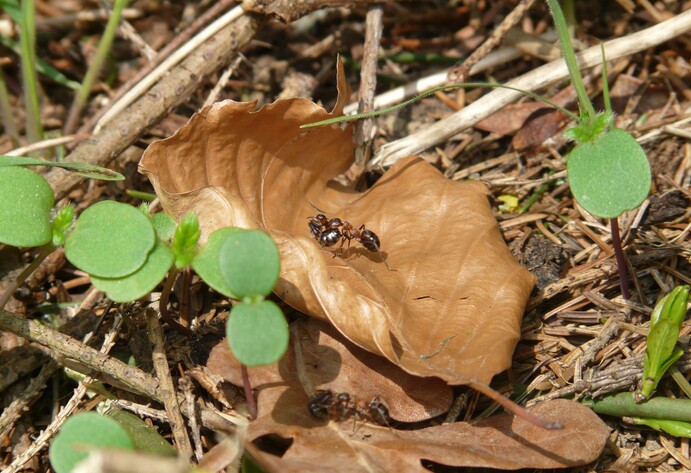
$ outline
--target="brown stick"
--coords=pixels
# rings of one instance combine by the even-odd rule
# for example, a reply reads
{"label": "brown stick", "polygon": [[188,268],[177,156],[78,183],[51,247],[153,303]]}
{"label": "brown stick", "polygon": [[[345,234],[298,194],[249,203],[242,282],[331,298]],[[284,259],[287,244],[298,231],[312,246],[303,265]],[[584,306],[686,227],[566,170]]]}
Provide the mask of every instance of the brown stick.
{"label": "brown stick", "polygon": [[176,445],[182,458],[189,460],[192,454],[191,444],[188,435],[183,417],[180,410],[176,393],[176,389],[169,369],[161,327],[159,323],[157,313],[152,309],[146,309],[148,332],[149,339],[153,346],[152,359],[153,357],[153,363],[159,382],[158,392],[163,402],[168,418]]}
{"label": "brown stick", "polygon": [[90,347],[66,335],[45,326],[33,320],[24,319],[4,310],[0,310],[0,330],[7,331],[50,348],[50,354],[59,361],[63,358],[75,360],[97,372],[104,372],[134,392],[145,395],[151,399],[161,400],[158,391],[158,382],[151,376],[139,369],[126,364],[115,358],[105,355]]}
{"label": "brown stick", "polygon": [[[361,68],[358,109],[358,113],[370,112],[373,107],[377,81],[378,57],[383,28],[383,7],[379,5],[374,5],[369,8],[366,19],[366,31],[363,56]],[[358,166],[364,166],[370,156],[371,152],[369,145],[374,124],[374,119],[370,118],[356,122],[354,140],[357,147],[355,161]]]}
{"label": "brown stick", "polygon": [[[68,359],[76,360],[82,365],[93,370],[92,376],[97,377],[98,373],[102,373],[115,380],[133,392],[141,394],[155,401],[162,401],[158,391],[158,383],[156,379],[137,368],[126,364],[115,358],[105,355],[69,336],[52,329],[32,320],[24,319],[12,313],[0,309],[0,331],[7,331],[50,348],[50,355],[59,361],[64,361]],[[202,423],[205,427],[217,430],[232,431],[237,425],[244,423],[243,419],[236,416],[223,415],[215,410],[198,403],[196,408],[200,411]],[[183,408],[182,411],[185,416],[194,415]]]}

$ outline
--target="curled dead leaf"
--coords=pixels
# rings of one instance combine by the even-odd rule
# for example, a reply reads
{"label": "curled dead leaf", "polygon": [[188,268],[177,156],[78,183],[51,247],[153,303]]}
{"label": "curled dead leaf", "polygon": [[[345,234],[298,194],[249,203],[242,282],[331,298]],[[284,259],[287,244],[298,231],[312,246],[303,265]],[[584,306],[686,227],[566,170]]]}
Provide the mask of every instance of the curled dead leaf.
{"label": "curled dead leaf", "polygon": [[[275,239],[281,254],[281,274],[275,292],[290,305],[307,314],[330,321],[345,336],[360,347],[389,359],[413,375],[439,377],[452,384],[488,383],[495,374],[508,368],[520,333],[520,321],[535,278],[514,260],[503,240],[486,197],[487,189],[479,182],[451,182],[425,161],[412,157],[397,163],[369,190],[359,194],[333,181],[353,164],[352,127],[331,126],[301,130],[300,125],[340,115],[348,95],[341,67],[339,71],[339,98],[332,114],[306,99],[281,100],[255,111],[253,103],[220,102],[198,113],[172,137],[152,144],[143,156],[139,169],[150,178],[166,212],[179,219],[192,210],[199,216],[203,237],[223,226],[264,229]],[[383,251],[372,253],[355,242],[338,257],[312,239],[307,219],[316,213],[315,206],[331,217],[346,219],[357,227],[363,224],[379,236]]]}

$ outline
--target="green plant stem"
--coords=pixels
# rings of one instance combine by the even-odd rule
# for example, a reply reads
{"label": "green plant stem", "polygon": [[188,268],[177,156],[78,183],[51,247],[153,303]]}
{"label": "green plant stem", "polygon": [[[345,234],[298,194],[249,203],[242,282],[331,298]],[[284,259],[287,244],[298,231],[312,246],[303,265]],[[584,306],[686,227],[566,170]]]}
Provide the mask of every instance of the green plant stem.
{"label": "green plant stem", "polygon": [[41,263],[48,255],[54,251],[55,247],[51,244],[47,244],[41,248],[41,250],[31,263],[19,274],[15,280],[10,283],[0,298],[0,309],[5,307],[7,303],[19,286],[24,283],[29,276],[38,268]]}
{"label": "green plant stem", "polygon": [[681,421],[691,422],[691,400],[683,399],[672,399],[664,397],[655,397],[641,404],[636,404],[633,397],[632,393],[626,392],[610,396],[605,397],[599,400],[594,400],[583,401],[583,404],[593,409],[596,413],[622,417],[626,416],[631,417],[635,417],[659,419],[667,419]]}
{"label": "green plant stem", "polygon": [[247,366],[241,363],[241,373],[243,382],[243,386],[245,393],[248,405],[248,409],[250,417],[252,420],[256,419],[258,414],[258,410],[256,402],[254,396],[251,384],[249,377]]}
{"label": "green plant stem", "polygon": [[34,0],[22,0],[21,5],[20,40],[22,54],[21,55],[21,62],[22,76],[25,99],[27,136],[29,143],[34,143],[42,140],[43,136],[40,114],[40,107],[38,89],[38,81],[35,66],[37,62],[35,50],[35,4]]}
{"label": "green plant stem", "polygon": [[475,88],[479,87],[500,88],[511,90],[521,93],[529,97],[547,104],[566,115],[575,121],[579,121],[579,117],[568,110],[552,101],[532,92],[523,90],[502,84],[495,83],[475,82],[467,82],[459,84],[440,86],[429,89],[412,98],[398,104],[371,112],[336,117],[328,119],[301,125],[301,129],[323,126],[338,123],[379,116],[405,107],[417,101],[441,91],[453,90],[463,88]]}
{"label": "green plant stem", "polygon": [[64,134],[71,134],[76,130],[81,112],[89,96],[92,87],[109,52],[120,22],[122,11],[130,0],[116,0],[111,14],[93,60],[89,66],[86,74],[72,104],[64,130]]}
{"label": "green plant stem", "polygon": [[10,102],[4,74],[1,66],[0,68],[0,115],[2,118],[2,123],[11,141],[12,146],[16,148],[20,146],[20,137]]}
{"label": "green plant stem", "polygon": [[176,279],[179,271],[173,267],[169,273],[162,290],[159,302],[159,311],[163,320],[168,323],[170,327],[182,334],[190,337],[193,333],[189,328],[182,325],[175,320],[170,314],[168,310],[169,297]]}
{"label": "green plant stem", "polygon": [[612,241],[612,245],[614,250],[618,268],[621,294],[624,299],[630,299],[630,295],[628,283],[628,274],[626,262],[624,255],[619,231],[618,220],[617,218],[611,218],[610,222]]}
{"label": "green plant stem", "polygon": [[[545,182],[539,185],[537,188],[530,196],[521,206],[518,213],[522,214],[528,211],[533,204],[547,191],[554,181],[548,181],[550,182]],[[550,174],[554,174],[551,171]]]}
{"label": "green plant stem", "polygon": [[574,49],[570,38],[567,24],[562,11],[557,0],[547,0],[557,31],[563,55],[569,71],[572,84],[577,93],[582,116],[586,116],[589,120],[594,118],[596,114],[593,106],[587,94],[577,62]]}

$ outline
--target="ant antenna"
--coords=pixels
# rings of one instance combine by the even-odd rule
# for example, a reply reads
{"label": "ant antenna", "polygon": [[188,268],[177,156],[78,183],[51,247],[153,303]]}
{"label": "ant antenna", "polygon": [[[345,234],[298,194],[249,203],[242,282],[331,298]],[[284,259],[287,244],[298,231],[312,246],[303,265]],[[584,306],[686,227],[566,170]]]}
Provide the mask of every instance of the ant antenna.
{"label": "ant antenna", "polygon": [[323,214],[326,213],[326,212],[320,209],[316,206],[310,202],[308,201],[306,202],[313,208],[319,212]]}
{"label": "ant antenna", "polygon": [[563,424],[558,421],[547,421],[529,412],[523,407],[508,399],[492,388],[485,384],[477,382],[467,384],[473,389],[488,397],[508,410],[515,415],[536,426],[548,430],[558,430],[563,428]]}

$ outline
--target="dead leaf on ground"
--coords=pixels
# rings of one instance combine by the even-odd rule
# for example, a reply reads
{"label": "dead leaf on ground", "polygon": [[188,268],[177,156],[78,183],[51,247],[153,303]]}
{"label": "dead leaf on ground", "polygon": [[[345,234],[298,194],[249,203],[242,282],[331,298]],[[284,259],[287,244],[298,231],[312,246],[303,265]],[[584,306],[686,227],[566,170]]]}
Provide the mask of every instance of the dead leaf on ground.
{"label": "dead leaf on ground", "polygon": [[[474,423],[464,422],[440,425],[414,430],[400,430],[349,419],[342,422],[315,419],[307,410],[308,399],[292,349],[277,365],[249,368],[250,379],[257,393],[259,418],[249,424],[245,448],[267,471],[288,472],[296,471],[355,472],[428,471],[420,465],[422,459],[446,465],[484,467],[507,469],[530,468],[556,468],[586,464],[599,457],[610,430],[590,409],[575,402],[560,400],[542,403],[530,411],[544,419],[562,421],[564,430],[545,431],[507,413]],[[414,378],[389,363],[373,368],[379,358],[350,345],[326,323],[314,320],[299,322],[292,327],[293,339],[299,339],[307,376],[316,388],[348,392],[358,400],[366,402],[378,395],[388,405],[392,419],[400,421],[418,421],[449,409],[450,389],[438,380]],[[235,384],[242,385],[240,367],[223,339],[212,351],[207,364],[210,370]],[[281,456],[262,450],[261,445],[270,444],[276,435],[291,444]]]}
{"label": "dead leaf on ground", "polygon": [[[436,378],[421,378],[408,374],[387,360],[366,351],[349,342],[328,323],[314,319],[296,321],[291,325],[292,345],[288,353],[275,365],[248,368],[251,383],[258,392],[277,385],[288,385],[292,389],[310,393],[318,389],[330,389],[335,392],[347,392],[361,399],[368,401],[377,396],[388,406],[392,418],[402,422],[420,422],[447,412],[452,403],[452,392],[447,384]],[[213,373],[238,386],[242,386],[240,364],[233,356],[225,339],[213,348],[207,362],[207,368]],[[307,411],[304,395],[299,404],[289,408]],[[262,412],[275,407],[261,404]],[[301,357],[300,361],[295,360],[297,351]]]}
{"label": "dead leaf on ground", "polygon": [[[494,375],[508,368],[520,333],[520,321],[535,278],[515,261],[504,242],[486,197],[487,190],[481,182],[456,182],[445,179],[435,168],[419,158],[403,159],[366,192],[357,194],[332,180],[350,167],[353,161],[352,128],[332,126],[302,130],[298,126],[341,114],[347,96],[342,69],[339,70],[339,99],[332,114],[306,99],[279,100],[256,111],[254,103],[221,102],[201,111],[171,138],[150,145],[139,166],[152,182],[166,212],[179,219],[191,210],[199,215],[204,237],[219,227],[263,228],[275,239],[280,249],[282,270],[275,292],[297,310],[329,321],[350,340],[369,351],[381,355],[417,376],[438,376],[451,384],[488,383]],[[317,213],[314,207],[324,210],[329,217],[341,217],[358,227],[363,224],[380,236],[382,253],[370,253],[356,242],[339,258],[332,249],[323,249],[310,235],[307,218]]]}
{"label": "dead leaf on ground", "polygon": [[[348,422],[341,423],[318,421],[302,411],[272,412],[250,423],[248,440],[258,441],[272,435],[277,435],[292,442],[281,457],[261,450],[250,441],[246,446],[248,451],[267,471],[396,472],[429,472],[421,463],[422,459],[449,466],[488,467],[501,469],[540,468],[558,468],[587,464],[598,458],[609,435],[609,429],[599,417],[588,408],[574,401],[556,400],[543,403],[528,410],[544,419],[558,420],[564,423],[564,430],[546,431],[508,413],[503,413],[475,423],[462,422],[435,426],[417,430],[399,430],[367,424]],[[294,390],[275,388],[263,395],[278,396],[276,410],[285,405],[295,405],[298,399],[288,399],[301,393]]]}

